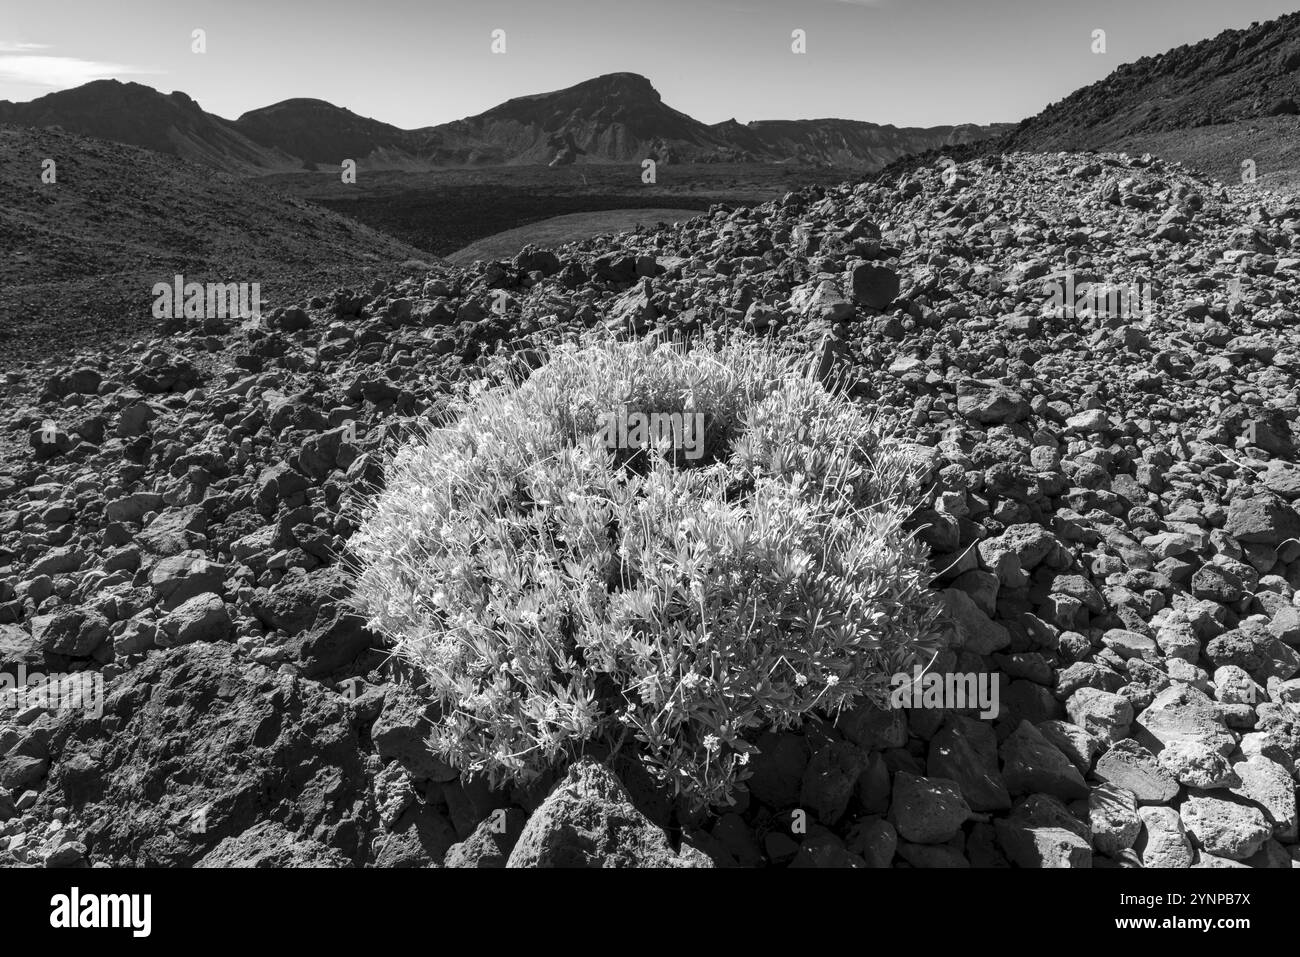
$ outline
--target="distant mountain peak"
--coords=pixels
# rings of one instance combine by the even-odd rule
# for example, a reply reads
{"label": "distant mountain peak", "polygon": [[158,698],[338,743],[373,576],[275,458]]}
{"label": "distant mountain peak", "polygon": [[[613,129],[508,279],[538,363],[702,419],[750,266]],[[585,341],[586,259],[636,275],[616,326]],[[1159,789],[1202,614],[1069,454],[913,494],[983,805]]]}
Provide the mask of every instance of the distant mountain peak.
{"label": "distant mountain peak", "polygon": [[321,112],[333,112],[354,115],[358,115],[348,109],[319,98],[301,97],[293,97],[246,112],[239,117],[236,122],[242,121],[250,117],[278,112],[302,111]]}
{"label": "distant mountain peak", "polygon": [[637,108],[652,108],[662,105],[662,97],[647,77],[626,71],[598,76],[562,89],[513,98],[486,113],[504,109],[514,104],[533,104],[541,102],[563,103],[569,108],[598,108],[616,104]]}
{"label": "distant mountain peak", "polygon": [[60,127],[74,133],[151,149],[233,172],[248,172],[272,169],[291,169],[301,167],[301,160],[269,149],[242,135],[230,122],[204,111],[199,103],[180,90],[165,94],[147,85],[107,78],[19,103],[0,102],[0,122],[33,127]]}
{"label": "distant mountain peak", "polygon": [[167,96],[174,103],[191,112],[203,112],[200,106],[194,99],[184,92],[177,90]]}
{"label": "distant mountain peak", "polygon": [[643,75],[631,72],[616,72],[598,76],[588,81],[577,84],[578,88],[586,85],[651,94],[657,99],[661,97],[649,79]]}
{"label": "distant mountain peak", "polygon": [[403,130],[317,98],[295,97],[244,113],[232,122],[206,113],[180,90],[167,95],[140,84],[104,80],[21,104],[0,104],[0,121],[37,126],[59,125],[86,135],[132,143],[235,171],[333,166],[348,158],[375,168],[417,169],[485,165],[592,163],[639,163],[648,157],[669,164],[697,162],[808,162],[874,169],[905,154],[987,134],[979,127],[964,128],[959,137],[949,127],[901,131],[858,121],[824,120],[739,122],[734,118],[711,126],[667,105],[648,77],[634,72],[612,72],[561,89],[513,98],[476,116],[417,130]]}

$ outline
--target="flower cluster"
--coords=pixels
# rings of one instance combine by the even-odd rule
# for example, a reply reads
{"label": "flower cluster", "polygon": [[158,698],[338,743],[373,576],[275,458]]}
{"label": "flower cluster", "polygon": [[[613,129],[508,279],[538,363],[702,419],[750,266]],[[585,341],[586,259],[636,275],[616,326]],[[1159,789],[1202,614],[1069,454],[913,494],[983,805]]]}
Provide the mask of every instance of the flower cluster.
{"label": "flower cluster", "polygon": [[[888,679],[934,639],[934,615],[925,550],[903,527],[917,493],[913,457],[861,408],[810,378],[802,359],[751,339],[717,346],[609,342],[558,347],[547,364],[523,379],[499,361],[487,371],[491,384],[456,399],[452,424],[417,435],[389,463],[384,490],[375,497],[349,547],[357,562],[355,601],[373,628],[393,640],[399,653],[425,672],[442,709],[430,745],[454,765],[524,782],[591,743],[636,747],[650,771],[699,803],[729,801],[762,729],[793,727],[814,709],[833,712],[866,695],[884,703]],[[665,412],[703,412],[708,423],[702,456],[687,463],[669,449],[610,450],[598,435],[601,414],[623,406]]]}

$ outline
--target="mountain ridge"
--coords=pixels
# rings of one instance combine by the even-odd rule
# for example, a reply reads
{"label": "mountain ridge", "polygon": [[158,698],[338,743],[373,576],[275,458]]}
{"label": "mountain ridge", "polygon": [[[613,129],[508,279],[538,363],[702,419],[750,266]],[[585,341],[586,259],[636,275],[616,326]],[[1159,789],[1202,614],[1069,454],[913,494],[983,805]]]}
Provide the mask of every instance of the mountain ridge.
{"label": "mountain ridge", "polygon": [[1300,185],[1300,40],[1299,11],[1241,29],[1228,29],[1212,37],[1121,65],[1103,79],[1079,89],[1017,125],[997,147],[1003,151],[1110,150],[1157,154],[1199,169],[1226,182],[1243,180],[1244,171],[1277,187]]}
{"label": "mountain ridge", "polygon": [[0,100],[0,124],[41,128],[58,127],[72,133],[149,149],[233,173],[286,170],[302,164],[293,158],[246,137],[232,122],[204,111],[190,96],[178,90],[166,95],[144,84],[107,79],[97,80],[72,89],[60,91],[23,103]]}
{"label": "mountain ridge", "polygon": [[1121,65],[1103,79],[1079,89],[1017,125],[1009,141],[1017,148],[1069,149],[1082,143],[1094,149],[1127,135],[1184,129],[1300,112],[1300,16],[1300,11],[1239,30],[1226,30],[1213,37]]}
{"label": "mountain ridge", "polygon": [[648,158],[667,163],[718,162],[797,162],[877,168],[907,153],[999,134],[1011,124],[901,127],[844,119],[731,121],[709,125],[669,106],[648,78],[636,73],[620,72],[598,76],[563,89],[515,97],[473,116],[407,131],[317,98],[295,97],[245,112],[232,121],[208,112],[182,91],[165,94],[140,83],[100,80],[23,103],[0,101],[0,123],[40,127],[57,126],[75,133],[141,146],[235,173],[272,172],[337,165],[347,158],[373,169],[432,169],[483,166],[637,162]]}

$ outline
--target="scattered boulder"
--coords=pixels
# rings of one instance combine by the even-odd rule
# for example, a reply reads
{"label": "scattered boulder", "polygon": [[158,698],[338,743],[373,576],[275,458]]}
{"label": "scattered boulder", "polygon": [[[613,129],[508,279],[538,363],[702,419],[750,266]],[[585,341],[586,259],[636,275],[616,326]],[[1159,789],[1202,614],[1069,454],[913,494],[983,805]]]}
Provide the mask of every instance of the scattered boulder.
{"label": "scattered boulder", "polygon": [[567,776],[529,818],[507,860],[506,867],[712,867],[712,861],[699,850],[684,846],[680,852],[673,851],[665,834],[633,807],[628,793],[612,772],[597,762],[585,759],[572,766]]}

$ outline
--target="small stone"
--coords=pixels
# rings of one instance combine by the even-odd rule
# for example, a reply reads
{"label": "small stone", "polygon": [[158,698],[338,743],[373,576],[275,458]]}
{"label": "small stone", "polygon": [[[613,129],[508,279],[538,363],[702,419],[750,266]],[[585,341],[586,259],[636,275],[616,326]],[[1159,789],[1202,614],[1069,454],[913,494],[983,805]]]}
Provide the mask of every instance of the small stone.
{"label": "small stone", "polygon": [[69,868],[81,865],[86,861],[87,847],[79,841],[65,841],[57,846],[45,859],[45,868]]}
{"label": "small stone", "polygon": [[1236,739],[1225,725],[1213,702],[1202,692],[1183,684],[1175,684],[1160,692],[1135,720],[1134,737],[1152,751],[1158,751],[1171,742],[1181,740],[1203,743],[1229,756],[1236,747]]}
{"label": "small stone", "polygon": [[1158,646],[1154,639],[1138,633],[1121,629],[1111,629],[1104,634],[1102,640],[1105,646],[1115,651],[1122,659],[1137,658],[1149,661],[1159,660]]}
{"label": "small stone", "polygon": [[1235,665],[1223,665],[1215,669],[1213,677],[1216,699],[1223,704],[1244,704],[1253,705],[1264,699],[1263,688],[1243,669]]}
{"label": "small stone", "polygon": [[1231,793],[1262,808],[1272,825],[1274,838],[1285,843],[1294,843],[1300,835],[1297,829],[1297,806],[1295,785],[1285,767],[1265,756],[1257,755],[1236,763],[1231,767],[1239,782],[1231,787]]}
{"label": "small stone", "polygon": [[1108,784],[1102,784],[1092,789],[1088,799],[1089,818],[1095,849],[1111,857],[1117,857],[1121,851],[1132,847],[1141,831],[1142,824],[1137,812],[1137,802],[1131,791]]}
{"label": "small stone", "polygon": [[1133,708],[1128,699],[1121,695],[1089,687],[1084,687],[1074,692],[1066,703],[1066,710],[1072,722],[1095,736],[1108,746],[1128,736],[1133,717]]}
{"label": "small stone", "polygon": [[1172,800],[1179,792],[1179,785],[1173,775],[1159,765],[1155,756],[1135,741],[1127,739],[1119,742],[1100,757],[1094,770],[1094,775],[1101,780],[1132,792],[1139,804],[1162,804]]}
{"label": "small stone", "polygon": [[1269,630],[1277,639],[1290,646],[1300,646],[1300,607],[1293,605],[1282,605],[1273,616],[1269,624]]}
{"label": "small stone", "polygon": [[160,620],[155,640],[159,648],[169,648],[201,641],[211,642],[224,641],[231,637],[233,624],[224,601],[217,594],[205,593],[190,598]]}
{"label": "small stone", "polygon": [[1080,773],[1065,755],[1054,746],[1029,721],[1023,721],[1001,746],[1000,753],[1003,763],[1003,780],[1011,794],[1029,794],[1040,792],[1069,800],[1086,797],[1089,791]]}
{"label": "small stone", "polygon": [[945,619],[951,622],[953,631],[951,645],[955,649],[962,649],[978,655],[988,655],[1006,648],[1011,642],[1011,636],[1005,627],[991,620],[965,591],[954,588],[946,588],[939,595]]}
{"label": "small stone", "polygon": [[1158,755],[1158,763],[1183,785],[1202,790],[1231,787],[1239,783],[1227,759],[1222,753],[1203,743],[1186,740],[1177,740],[1168,744]]}
{"label": "small stone", "polygon": [[899,843],[896,829],[888,820],[877,817],[858,822],[850,832],[847,846],[850,851],[863,858],[869,868],[889,868],[892,864]]}
{"label": "small stone", "polygon": [[799,801],[800,805],[809,808],[821,823],[833,825],[842,817],[852,796],[858,778],[868,765],[867,753],[848,741],[833,741],[816,750],[804,771]]}
{"label": "small stone", "polygon": [[1271,495],[1256,495],[1249,498],[1237,497],[1229,505],[1223,530],[1241,543],[1252,542],[1268,544],[1276,544],[1287,539],[1300,537],[1300,517],[1291,506],[1279,498]]}
{"label": "small stone", "polygon": [[966,802],[974,811],[994,811],[1010,809],[1011,800],[997,767],[997,744],[995,732],[989,724],[974,719],[953,715],[947,718],[942,728],[931,740],[927,768],[931,775],[956,782]]}
{"label": "small stone", "polygon": [[1191,866],[1195,856],[1193,847],[1178,812],[1168,806],[1142,806],[1136,811],[1142,823],[1142,830],[1134,845],[1145,868],[1187,868]]}
{"label": "small stone", "polygon": [[1043,736],[1071,760],[1080,773],[1086,775],[1092,768],[1093,759],[1102,748],[1102,743],[1097,737],[1075,724],[1058,720],[1049,720],[1038,723],[1036,726]]}
{"label": "small stone", "polygon": [[999,842],[1010,861],[1022,868],[1090,868],[1092,864],[1092,849],[1086,840],[1069,830],[1053,827],[1029,827],[1006,820],[999,819],[994,822]]}
{"label": "small stone", "polygon": [[1095,409],[1086,411],[1070,417],[1066,421],[1066,428],[1072,430],[1090,434],[1109,432],[1113,430],[1113,425],[1109,417],[1103,410]]}
{"label": "small stone", "polygon": [[1227,604],[1240,600],[1245,592],[1245,587],[1241,579],[1232,570],[1220,565],[1206,564],[1196,571],[1192,578],[1192,592],[1195,597]]}
{"label": "small stone", "polygon": [[1020,394],[998,385],[989,385],[971,380],[964,380],[958,387],[957,413],[975,422],[985,424],[1004,424],[1018,422],[1028,417],[1031,413],[1030,406]]}
{"label": "small stone", "polygon": [[971,809],[962,796],[955,782],[940,778],[924,778],[901,770],[895,777],[893,796],[889,819],[904,840],[921,844],[939,844],[951,839],[970,815]]}

